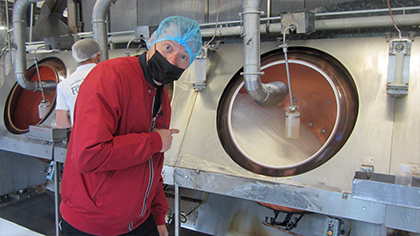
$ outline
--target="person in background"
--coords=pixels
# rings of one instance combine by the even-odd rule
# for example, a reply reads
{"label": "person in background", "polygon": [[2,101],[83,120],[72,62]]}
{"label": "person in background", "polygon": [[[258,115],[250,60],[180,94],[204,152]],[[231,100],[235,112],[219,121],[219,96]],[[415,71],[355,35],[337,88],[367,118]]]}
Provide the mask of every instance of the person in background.
{"label": "person in background", "polygon": [[74,72],[68,77],[59,83],[57,87],[56,112],[56,123],[58,128],[70,128],[73,124],[74,108],[79,89],[79,87],[87,75],[94,66],[100,62],[100,46],[94,39],[83,39],[74,43],[72,47],[72,56],[77,63],[78,61],[78,66]]}
{"label": "person in background", "polygon": [[62,200],[60,207],[62,218],[62,235],[154,235],[165,236],[169,234],[164,219],[169,208],[163,188],[162,170],[164,161],[164,152],[171,148],[173,136],[180,130],[169,128],[171,116],[170,100],[164,86],[178,79],[186,68],[192,63],[201,50],[202,44],[200,26],[196,21],[180,16],[173,16],[164,19],[148,41],[148,51],[137,57],[122,57],[101,62],[88,75],[81,86],[76,104],[74,122],[63,173],[61,194]]}

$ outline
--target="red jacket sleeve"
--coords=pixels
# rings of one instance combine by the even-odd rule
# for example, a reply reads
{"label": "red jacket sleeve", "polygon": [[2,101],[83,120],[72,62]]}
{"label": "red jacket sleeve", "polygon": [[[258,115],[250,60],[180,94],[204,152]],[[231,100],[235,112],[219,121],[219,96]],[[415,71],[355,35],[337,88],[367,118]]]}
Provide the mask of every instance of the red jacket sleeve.
{"label": "red jacket sleeve", "polygon": [[72,156],[75,166],[79,172],[84,173],[95,171],[106,171],[123,169],[146,162],[153,154],[159,152],[162,147],[162,142],[159,134],[155,132],[147,132],[150,130],[141,130],[134,132],[120,131],[125,127],[121,120],[122,116],[128,111],[123,111],[123,103],[130,103],[130,85],[125,84],[116,70],[104,68],[98,64],[90,73],[82,84],[80,88],[75,108],[75,123],[71,135]]}

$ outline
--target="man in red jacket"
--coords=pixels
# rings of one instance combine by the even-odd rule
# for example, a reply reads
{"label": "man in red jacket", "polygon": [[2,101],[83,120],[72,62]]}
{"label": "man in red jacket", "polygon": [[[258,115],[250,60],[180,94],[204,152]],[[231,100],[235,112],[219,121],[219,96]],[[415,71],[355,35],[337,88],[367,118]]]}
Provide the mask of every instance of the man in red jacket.
{"label": "man in red jacket", "polygon": [[61,188],[62,202],[60,208],[62,216],[62,235],[169,235],[165,223],[165,215],[168,209],[167,201],[163,189],[162,170],[164,159],[163,153],[171,147],[172,135],[178,133],[178,129],[169,129],[171,112],[169,97],[163,85],[178,79],[182,73],[194,60],[201,50],[202,38],[198,23],[185,17],[176,16],[164,19],[148,41],[149,51],[137,57],[116,58],[99,63],[87,76],[80,88],[75,108],[74,124],[67,154]]}

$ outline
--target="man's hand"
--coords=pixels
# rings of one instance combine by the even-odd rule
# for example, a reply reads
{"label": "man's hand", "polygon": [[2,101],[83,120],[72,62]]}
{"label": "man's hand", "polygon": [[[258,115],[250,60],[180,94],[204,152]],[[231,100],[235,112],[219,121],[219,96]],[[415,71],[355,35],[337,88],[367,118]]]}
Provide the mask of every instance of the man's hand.
{"label": "man's hand", "polygon": [[169,236],[169,234],[167,228],[165,224],[161,225],[157,225],[158,233],[159,231],[159,236]]}
{"label": "man's hand", "polygon": [[172,142],[173,139],[172,134],[176,134],[180,132],[180,130],[176,129],[158,129],[156,127],[154,131],[158,133],[160,136],[162,140],[162,148],[160,152],[164,152],[170,149]]}
{"label": "man's hand", "polygon": [[58,128],[70,128],[71,126],[71,121],[70,114],[68,110],[62,110],[56,109],[56,123]]}

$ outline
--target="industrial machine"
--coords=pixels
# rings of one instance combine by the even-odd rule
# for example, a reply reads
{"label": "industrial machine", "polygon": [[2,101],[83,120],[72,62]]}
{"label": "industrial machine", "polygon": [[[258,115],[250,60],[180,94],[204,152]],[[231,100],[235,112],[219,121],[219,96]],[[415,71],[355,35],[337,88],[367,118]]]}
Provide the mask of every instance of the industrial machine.
{"label": "industrial machine", "polygon": [[[416,38],[419,32],[420,2],[404,1],[398,6],[362,1],[264,1],[238,0],[226,2],[208,1],[203,5],[200,1],[190,0],[191,12],[182,8],[186,3],[157,1],[156,5],[146,1],[99,1],[80,1],[84,7],[81,13],[87,23],[91,16],[94,27],[86,23],[85,32],[73,35],[79,37],[94,37],[103,47],[102,59],[133,55],[142,51],[129,45],[133,39],[147,39],[154,26],[166,15],[180,14],[196,19],[202,26],[202,34],[207,44],[200,55],[178,81],[168,88],[172,101],[172,127],[180,129],[181,133],[175,136],[170,150],[166,153],[163,174],[170,208],[168,223],[213,235],[379,235],[420,235],[420,161],[419,78],[420,48]],[[64,164],[67,142],[62,132],[56,128],[54,114],[55,84],[63,79],[77,67],[69,51],[64,50],[69,37],[59,37],[36,44],[25,43],[29,53],[19,50],[19,33],[14,25],[17,51],[2,56],[4,81],[0,89],[0,98],[3,116],[0,126],[0,146],[12,159],[19,159],[23,155]],[[395,177],[400,164],[408,164],[412,177],[410,186],[395,184]],[[29,6],[32,1],[16,1],[14,11],[20,2]],[[160,14],[144,14],[143,7]],[[121,11],[131,17],[120,19]],[[161,7],[171,3],[171,9]],[[33,84],[33,90],[25,89]],[[108,16],[109,25],[104,23]]]}

